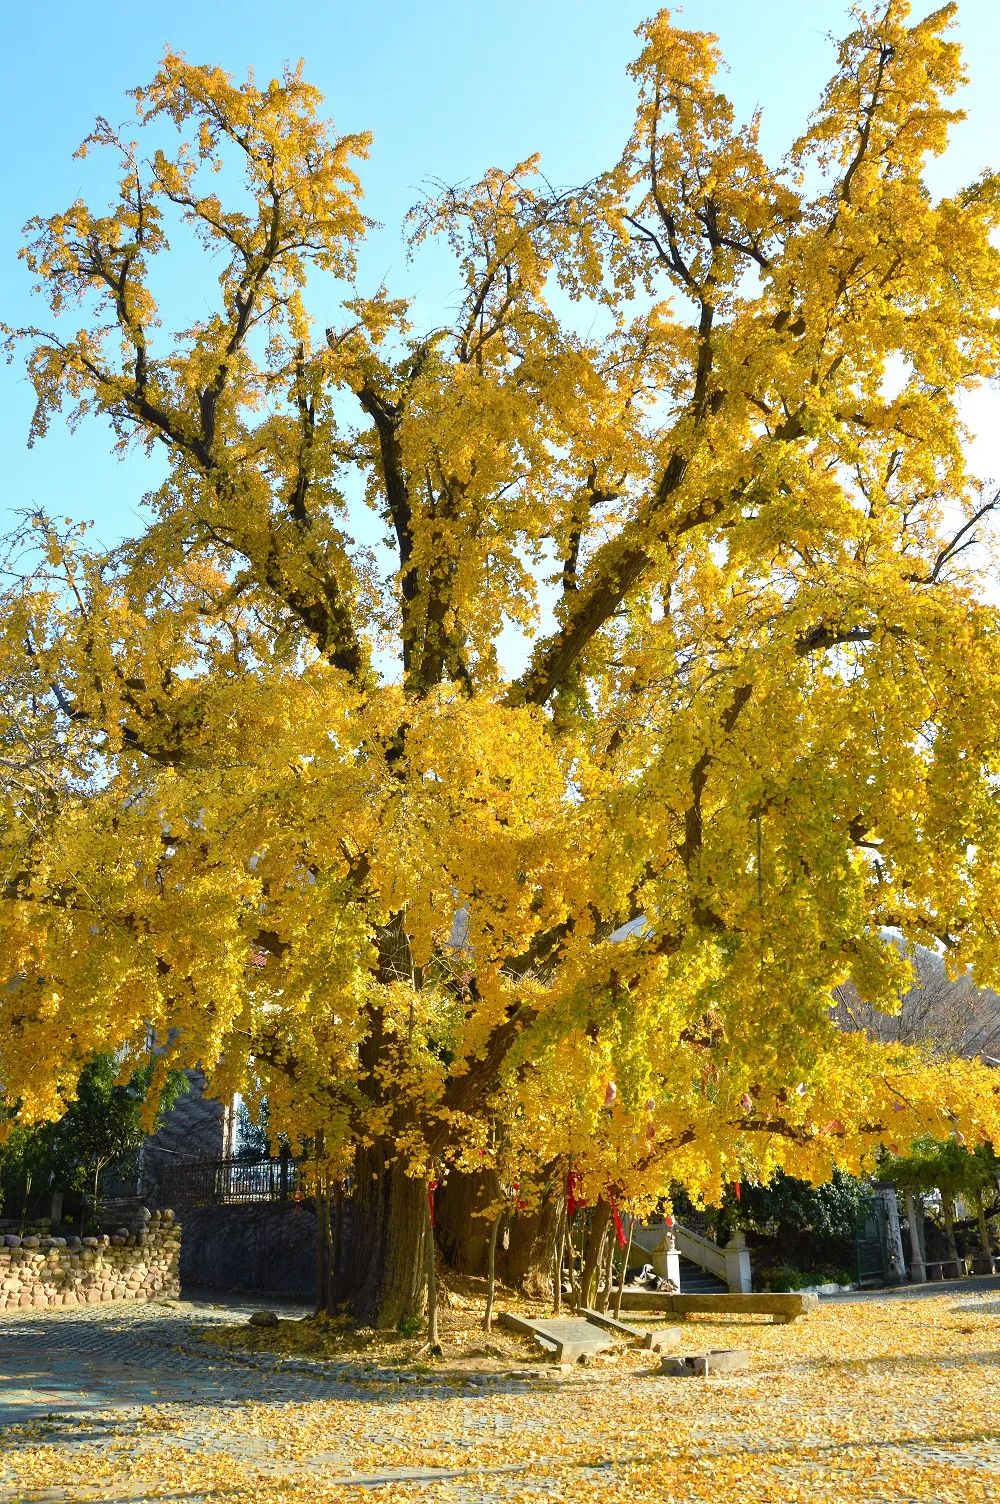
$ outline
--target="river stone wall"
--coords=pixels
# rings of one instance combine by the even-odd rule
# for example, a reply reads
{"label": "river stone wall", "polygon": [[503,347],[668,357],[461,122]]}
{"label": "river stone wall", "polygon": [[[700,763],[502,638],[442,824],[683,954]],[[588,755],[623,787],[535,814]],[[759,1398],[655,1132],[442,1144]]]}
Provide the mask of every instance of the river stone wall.
{"label": "river stone wall", "polygon": [[126,1300],[146,1300],[178,1295],[181,1230],[171,1210],[151,1214],[144,1231],[87,1237],[20,1237],[10,1232],[0,1237],[0,1310],[15,1308],[48,1309]]}
{"label": "river stone wall", "polygon": [[278,1202],[191,1208],[179,1212],[183,1225],[180,1271],[184,1283],[226,1290],[265,1292],[311,1298],[315,1289],[317,1218],[311,1203]]}

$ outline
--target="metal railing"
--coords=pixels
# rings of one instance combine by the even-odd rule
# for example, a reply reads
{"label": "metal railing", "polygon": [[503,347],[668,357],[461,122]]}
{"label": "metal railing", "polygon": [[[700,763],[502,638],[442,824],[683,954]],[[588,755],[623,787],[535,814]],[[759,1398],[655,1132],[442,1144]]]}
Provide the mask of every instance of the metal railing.
{"label": "metal railing", "polygon": [[255,1160],[227,1159],[192,1162],[172,1166],[160,1174],[159,1197],[162,1203],[174,1207],[260,1203],[303,1199],[306,1195],[304,1163],[289,1156]]}

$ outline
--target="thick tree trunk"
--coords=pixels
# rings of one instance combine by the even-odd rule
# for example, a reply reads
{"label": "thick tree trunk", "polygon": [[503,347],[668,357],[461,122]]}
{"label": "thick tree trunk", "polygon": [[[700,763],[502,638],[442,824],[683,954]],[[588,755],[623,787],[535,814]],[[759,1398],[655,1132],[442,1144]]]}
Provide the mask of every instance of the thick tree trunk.
{"label": "thick tree trunk", "polygon": [[560,1213],[559,1197],[547,1191],[539,1207],[534,1211],[518,1213],[511,1218],[506,1246],[498,1262],[502,1279],[508,1285],[534,1294],[547,1296],[551,1294],[553,1251]]}
{"label": "thick tree trunk", "polygon": [[357,1150],[349,1212],[345,1219],[335,1286],[337,1298],[357,1320],[382,1329],[396,1327],[403,1319],[422,1316],[426,1299],[425,1240],[428,1217],[426,1186],[423,1179],[407,1176],[399,1164],[391,1161],[391,1145],[378,1143]]}
{"label": "thick tree trunk", "polygon": [[473,1173],[451,1172],[438,1192],[436,1208],[436,1228],[437,1242],[444,1265],[458,1274],[480,1275],[485,1271],[488,1251],[490,1222],[480,1214],[497,1193],[495,1171],[487,1170]]}

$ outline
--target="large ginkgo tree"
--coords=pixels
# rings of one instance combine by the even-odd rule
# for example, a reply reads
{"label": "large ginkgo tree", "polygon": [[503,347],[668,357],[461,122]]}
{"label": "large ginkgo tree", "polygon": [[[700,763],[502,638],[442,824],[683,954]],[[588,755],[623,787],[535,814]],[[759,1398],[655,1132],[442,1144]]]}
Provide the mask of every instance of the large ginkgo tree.
{"label": "large ginkgo tree", "polygon": [[[31,224],[25,256],[53,316],[46,327],[13,331],[37,394],[34,437],[58,415],[110,420],[120,453],[145,447],[168,465],[140,535],[109,552],[40,515],[12,550],[1,624],[0,1085],[23,1123],[53,1115],[94,1052],[142,1053],[153,1028],[164,1068],[201,1063],[216,1091],[267,1095],[271,1122],[351,1191],[330,1285],[364,1319],[392,1324],[422,1303],[428,1183],[462,1170],[494,1171],[500,1189],[546,1177],[601,1212],[681,1179],[697,1193],[780,1166],[814,1177],[925,1132],[977,1141],[1000,1128],[991,1073],[835,1030],[829,993],[847,977],[881,1007],[908,984],[898,933],[998,979],[1000,622],[988,589],[990,497],[968,470],[960,397],[999,372],[1000,182],[988,174],[943,200],[928,192],[923,167],[945,145],[962,72],[950,5],[914,24],[904,0],[856,13],[814,114],[777,164],[718,89],[716,41],[657,16],[640,29],[634,131],[586,186],[553,190],[535,158],[425,200],[410,227],[453,251],[462,297],[432,329],[414,329],[405,289],[358,290],[354,255],[367,230],[357,170],[369,139],[334,135],[300,69],[260,87],[169,53],[137,101],[137,142],[101,121],[83,148],[119,158],[119,191],[104,213],[82,201]],[[194,237],[218,285],[214,311],[163,274],[184,234]]]}

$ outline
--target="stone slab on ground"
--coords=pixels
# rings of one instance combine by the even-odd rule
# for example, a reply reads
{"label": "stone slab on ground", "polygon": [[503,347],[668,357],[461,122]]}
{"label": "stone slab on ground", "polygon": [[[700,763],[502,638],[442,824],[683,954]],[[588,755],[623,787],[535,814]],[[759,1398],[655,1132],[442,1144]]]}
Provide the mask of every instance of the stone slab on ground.
{"label": "stone slab on ground", "polygon": [[640,1347],[657,1352],[676,1345],[680,1338],[680,1329],[675,1327],[667,1327],[655,1331],[638,1327],[589,1308],[581,1308],[579,1314],[592,1324],[604,1329]]}
{"label": "stone slab on ground", "polygon": [[744,1349],[711,1349],[706,1352],[681,1356],[668,1356],[661,1359],[660,1373],[669,1376],[705,1376],[744,1372],[751,1367],[750,1353]]}
{"label": "stone slab on ground", "polygon": [[507,1329],[532,1337],[552,1354],[557,1363],[569,1363],[577,1361],[580,1357],[613,1350],[616,1344],[613,1337],[582,1315],[573,1317],[557,1317],[535,1320],[504,1312],[499,1315],[499,1323]]}

